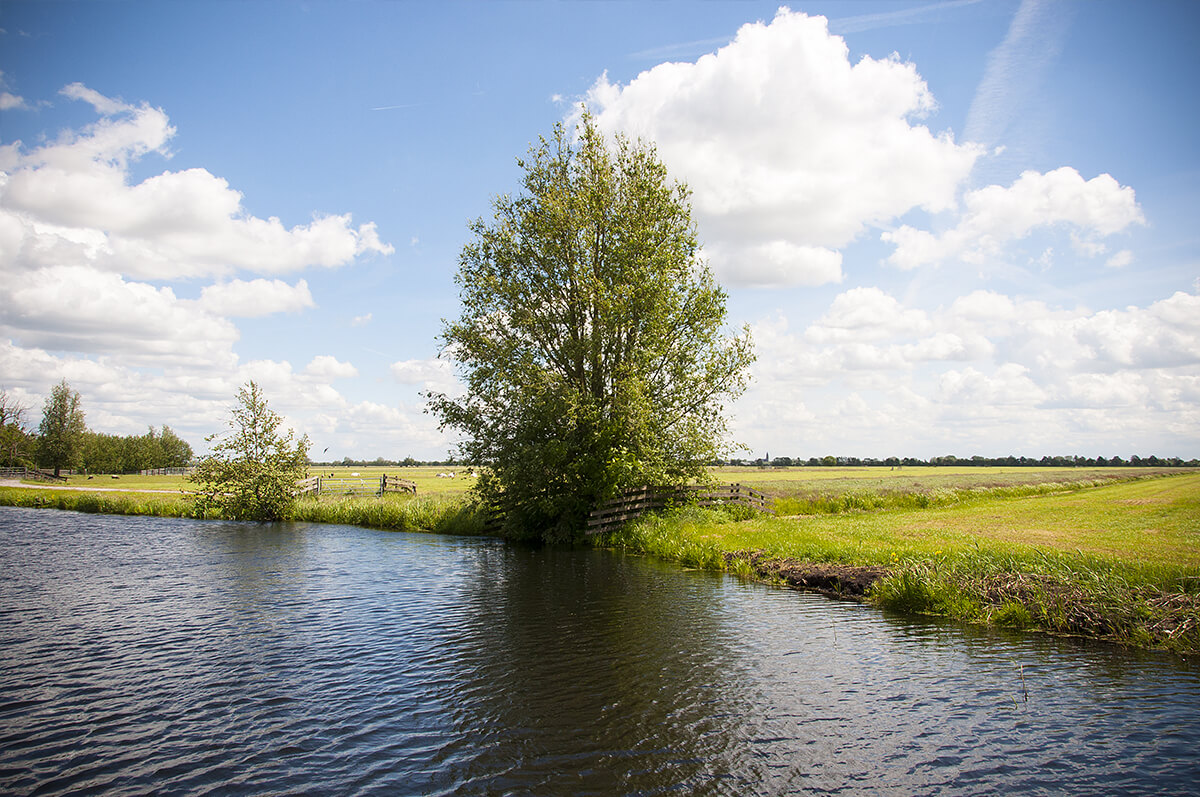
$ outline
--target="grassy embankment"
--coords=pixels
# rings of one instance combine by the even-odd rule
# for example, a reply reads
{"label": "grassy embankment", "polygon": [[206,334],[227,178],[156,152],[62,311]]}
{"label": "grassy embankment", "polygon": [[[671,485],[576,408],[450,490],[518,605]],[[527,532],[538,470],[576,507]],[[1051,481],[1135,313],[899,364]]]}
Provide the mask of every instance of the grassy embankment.
{"label": "grassy embankment", "polygon": [[614,547],[768,581],[803,580],[806,563],[872,568],[883,575],[864,596],[872,603],[898,611],[946,615],[956,619],[1102,638],[1137,646],[1200,653],[1200,472],[1159,478],[1134,470],[1088,470],[968,469],[971,473],[915,468],[900,472],[832,471],[808,474],[798,471],[747,473],[739,480],[775,495],[777,507],[816,510],[808,514],[757,517],[691,508],[637,521],[602,541]]}
{"label": "grassy embankment", "polygon": [[[777,517],[689,508],[638,521],[594,543],[771,582],[787,581],[810,564],[868,568],[883,574],[864,599],[895,611],[938,613],[962,620],[1092,636],[1134,645],[1200,653],[1200,472],[1165,476],[1141,469],[913,468],[891,471],[878,468],[803,468],[772,470],[722,468],[714,478],[751,485],[775,497]],[[473,480],[437,478],[438,468],[409,468],[400,474],[419,483],[419,497],[325,498],[298,502],[296,519],[402,530],[481,534],[483,519],[462,500]],[[0,504],[39,505],[93,512],[194,517],[191,501],[180,491],[188,486],[181,477],[125,477],[115,480],[73,478],[70,485],[175,490],[175,494],[0,489]],[[374,468],[335,469],[337,476],[378,474]]]}
{"label": "grassy embankment", "polygon": [[[303,499],[297,502],[292,520],[325,523],[337,523],[400,531],[431,531],[439,533],[482,534],[484,518],[462,499],[474,481],[467,478],[444,479],[437,476],[446,468],[358,468],[315,468],[312,473],[347,478],[354,472],[364,478],[378,478],[383,471],[414,481],[418,486],[417,497],[393,494],[383,497],[352,497],[324,496],[320,499]],[[25,482],[29,486],[20,488],[0,487],[0,505],[54,508],[103,514],[201,518],[189,493],[194,487],[184,476],[151,476],[123,475],[116,479],[106,476],[70,476],[62,486],[81,489],[55,489],[38,482]]]}

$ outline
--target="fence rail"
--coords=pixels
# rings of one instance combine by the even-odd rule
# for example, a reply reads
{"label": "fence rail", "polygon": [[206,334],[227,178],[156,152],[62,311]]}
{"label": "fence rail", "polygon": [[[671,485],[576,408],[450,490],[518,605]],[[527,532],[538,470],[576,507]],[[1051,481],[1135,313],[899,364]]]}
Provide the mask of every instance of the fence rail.
{"label": "fence rail", "polygon": [[398,477],[385,474],[381,477],[380,486],[380,491],[382,495],[388,492],[396,492],[407,493],[415,495],[417,491],[417,485],[415,482]]}
{"label": "fence rail", "polygon": [[588,517],[586,533],[590,535],[609,531],[648,512],[660,510],[676,503],[692,503],[702,506],[712,506],[739,503],[764,512],[773,512],[772,502],[766,495],[749,487],[735,483],[726,485],[693,485],[682,487],[645,487],[628,490],[616,497],[597,506]]}
{"label": "fence rail", "polygon": [[331,477],[313,476],[297,481],[294,494],[298,497],[307,495],[318,496],[325,494],[333,494],[345,496],[353,496],[366,495],[379,496],[389,493],[404,493],[416,495],[417,483],[398,477],[385,474],[380,477]]}
{"label": "fence rail", "polygon": [[[658,511],[675,504],[690,503],[701,506],[715,506],[738,503],[760,511],[770,513],[774,511],[773,502],[768,496],[745,485],[735,483],[724,485],[692,485],[680,487],[661,487],[647,486],[627,490],[618,496],[600,504],[588,515],[586,534],[592,535],[613,530],[626,522],[652,511]],[[504,513],[498,508],[492,508],[485,523],[485,533],[497,533],[504,522]]]}
{"label": "fence rail", "polygon": [[188,466],[186,467],[174,467],[162,468],[144,469],[139,471],[139,475],[146,476],[173,475],[189,475],[195,471],[195,466]]}
{"label": "fence rail", "polygon": [[[6,467],[8,468],[0,468],[0,477],[5,478],[33,479],[53,481],[67,481],[67,477],[64,475],[55,476],[52,470]],[[64,473],[74,473],[73,469]]]}
{"label": "fence rail", "polygon": [[297,481],[296,484],[294,494],[298,497],[304,496],[309,494],[318,495],[320,491],[321,476],[313,476]]}

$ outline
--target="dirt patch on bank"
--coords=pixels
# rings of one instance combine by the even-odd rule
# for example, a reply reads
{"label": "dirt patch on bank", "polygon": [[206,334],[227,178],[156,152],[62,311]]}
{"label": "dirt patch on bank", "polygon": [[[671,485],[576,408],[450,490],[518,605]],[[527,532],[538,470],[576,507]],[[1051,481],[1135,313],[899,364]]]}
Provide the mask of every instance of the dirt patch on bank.
{"label": "dirt patch on bank", "polygon": [[889,573],[888,569],[881,566],[857,566],[809,562],[788,558],[771,557],[763,551],[738,551],[724,554],[728,569],[736,571],[734,564],[738,561],[744,561],[749,564],[755,577],[764,581],[783,584],[794,589],[817,592],[835,597],[861,600],[871,586]]}
{"label": "dirt patch on bank", "polygon": [[143,493],[180,494],[182,490],[160,490],[133,488],[107,487],[75,486],[56,484],[27,484],[17,480],[2,479],[0,483],[0,487],[9,487],[39,490],[60,490],[90,492],[124,492]]}

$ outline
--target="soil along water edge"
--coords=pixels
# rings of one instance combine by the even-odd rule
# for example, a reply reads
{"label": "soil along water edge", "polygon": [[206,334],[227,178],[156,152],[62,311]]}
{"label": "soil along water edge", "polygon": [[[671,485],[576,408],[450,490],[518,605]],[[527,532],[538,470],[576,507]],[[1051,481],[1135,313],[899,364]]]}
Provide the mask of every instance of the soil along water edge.
{"label": "soil along water edge", "polygon": [[[689,507],[631,522],[623,530],[591,539],[593,544],[675,561],[687,566],[726,571],[751,579],[862,600],[895,611],[944,615],[964,621],[1095,637],[1133,646],[1200,652],[1200,472],[1155,473],[1126,469],[1081,472],[1074,469],[907,469],[902,478],[877,468],[829,469],[802,468],[718,473],[773,492],[779,507],[809,506],[826,513],[778,517]],[[396,530],[483,534],[485,517],[464,498],[467,482],[436,479],[432,471],[418,496],[299,501],[294,519]],[[0,504],[73,509],[93,513],[196,517],[185,493],[88,492],[0,487]],[[137,482],[142,490],[179,486]]]}

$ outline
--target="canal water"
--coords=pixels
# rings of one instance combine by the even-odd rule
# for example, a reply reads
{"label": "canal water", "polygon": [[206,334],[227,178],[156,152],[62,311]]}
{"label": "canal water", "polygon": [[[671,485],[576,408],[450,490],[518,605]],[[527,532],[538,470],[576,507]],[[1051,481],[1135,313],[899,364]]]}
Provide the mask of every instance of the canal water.
{"label": "canal water", "polygon": [[204,522],[0,508],[0,793],[9,794],[864,794],[1195,794],[1200,780],[1200,666],[1189,660],[1084,641],[1002,632],[888,615],[874,609],[602,551],[520,547],[493,540],[381,532],[346,526]]}

